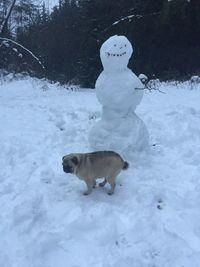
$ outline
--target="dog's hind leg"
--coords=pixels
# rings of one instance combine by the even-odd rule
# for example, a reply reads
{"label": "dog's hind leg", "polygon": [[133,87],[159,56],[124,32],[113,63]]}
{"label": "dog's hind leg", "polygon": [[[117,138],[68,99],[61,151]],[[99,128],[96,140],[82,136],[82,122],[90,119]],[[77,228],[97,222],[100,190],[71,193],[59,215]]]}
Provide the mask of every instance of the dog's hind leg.
{"label": "dog's hind leg", "polygon": [[108,177],[107,178],[107,182],[110,184],[111,188],[108,192],[109,195],[112,195],[114,192],[116,184],[116,178],[117,176],[120,172],[120,170],[116,171],[112,176]]}
{"label": "dog's hind leg", "polygon": [[115,187],[116,186],[115,179],[117,177],[114,176],[112,177],[107,178],[107,182],[110,184],[111,188],[108,192],[109,195],[112,195],[114,193]]}
{"label": "dog's hind leg", "polygon": [[96,180],[94,178],[93,183],[93,188],[97,187],[96,186]]}

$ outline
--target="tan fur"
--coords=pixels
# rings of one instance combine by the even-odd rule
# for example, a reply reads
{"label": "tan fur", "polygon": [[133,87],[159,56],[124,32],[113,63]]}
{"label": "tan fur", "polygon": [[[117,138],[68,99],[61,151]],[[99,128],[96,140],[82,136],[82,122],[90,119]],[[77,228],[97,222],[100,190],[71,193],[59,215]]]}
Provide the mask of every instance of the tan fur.
{"label": "tan fur", "polygon": [[67,155],[63,157],[63,171],[68,172],[75,174],[77,177],[85,182],[87,186],[87,191],[84,192],[84,195],[87,195],[91,193],[93,188],[96,186],[96,179],[101,178],[105,178],[103,182],[98,185],[103,186],[108,182],[110,184],[111,188],[108,194],[113,194],[115,189],[116,182],[116,178],[122,169],[128,169],[128,163],[123,160],[120,155],[112,151],[97,151],[99,152],[85,153],[76,153]]}

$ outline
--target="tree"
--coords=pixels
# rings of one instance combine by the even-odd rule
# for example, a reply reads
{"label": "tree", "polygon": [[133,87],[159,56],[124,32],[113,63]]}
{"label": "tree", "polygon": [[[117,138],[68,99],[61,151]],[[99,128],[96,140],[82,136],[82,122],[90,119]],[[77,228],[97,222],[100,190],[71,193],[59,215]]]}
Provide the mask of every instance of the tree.
{"label": "tree", "polygon": [[[22,21],[17,30],[17,41],[37,55],[40,55],[46,67],[46,73],[47,77],[64,82],[77,82],[84,86],[94,86],[94,83],[102,68],[99,56],[99,50],[102,43],[109,37],[116,34],[126,35],[133,45],[134,52],[128,66],[136,72],[136,74],[145,73],[151,78],[154,74],[162,79],[177,78],[182,78],[200,72],[199,64],[200,60],[200,4],[199,0],[175,0],[171,1],[165,0],[117,0],[60,0],[58,6],[54,8],[53,12],[49,14],[45,6],[30,14],[26,8],[27,13],[19,13],[22,18],[18,21]],[[22,3],[29,3],[23,0]]]}
{"label": "tree", "polygon": [[[17,14],[20,14],[22,18],[22,10],[24,13],[23,18],[27,16],[27,13],[31,18],[35,17],[32,11],[38,11],[33,3],[32,5],[32,0],[28,0],[28,3],[23,0],[13,0],[8,2],[3,1],[0,6],[1,21],[0,28],[0,47],[1,51],[0,58],[0,67],[3,68],[11,66],[16,70],[23,70],[17,66],[23,66],[23,64],[17,64],[20,63],[24,63],[22,60],[28,55],[38,63],[43,69],[44,67],[38,57],[35,56],[32,51],[31,51],[19,43],[12,39],[12,35],[16,32],[10,27],[8,25],[9,20],[17,22],[16,21]],[[15,16],[11,17],[14,12]],[[22,24],[22,19],[20,23]],[[25,57],[22,56],[25,55]]]}
{"label": "tree", "polygon": [[9,8],[8,9],[9,10],[5,10],[7,9],[7,4],[6,6],[5,1],[3,1],[3,15],[2,20],[0,26],[0,36],[4,36],[6,33],[8,29],[8,22],[13,10],[16,3],[16,0],[13,0],[11,3]]}

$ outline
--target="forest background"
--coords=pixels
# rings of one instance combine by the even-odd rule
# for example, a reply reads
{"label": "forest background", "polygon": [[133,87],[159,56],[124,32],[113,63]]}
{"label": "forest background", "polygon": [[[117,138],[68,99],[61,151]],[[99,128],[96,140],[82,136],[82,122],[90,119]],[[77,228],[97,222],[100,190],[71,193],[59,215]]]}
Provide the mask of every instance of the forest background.
{"label": "forest background", "polygon": [[158,78],[162,80],[185,80],[194,75],[200,75],[200,0],[194,0],[116,0],[60,0],[53,10],[49,8],[48,2],[33,0],[0,0],[0,68],[11,72],[27,72],[32,75],[46,78],[64,83],[78,84],[85,87],[93,87],[102,67],[99,55],[99,50],[103,42],[109,37],[116,34],[127,36],[133,45],[134,52],[128,66],[137,74],[144,73],[150,78]]}

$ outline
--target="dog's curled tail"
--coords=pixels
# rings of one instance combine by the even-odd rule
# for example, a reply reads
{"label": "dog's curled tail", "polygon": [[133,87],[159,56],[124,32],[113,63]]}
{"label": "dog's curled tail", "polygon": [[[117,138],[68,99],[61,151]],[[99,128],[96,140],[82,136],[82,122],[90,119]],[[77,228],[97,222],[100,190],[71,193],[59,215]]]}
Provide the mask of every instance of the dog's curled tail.
{"label": "dog's curled tail", "polygon": [[124,166],[123,164],[122,170],[127,170],[129,167],[129,163],[125,161],[124,162]]}

